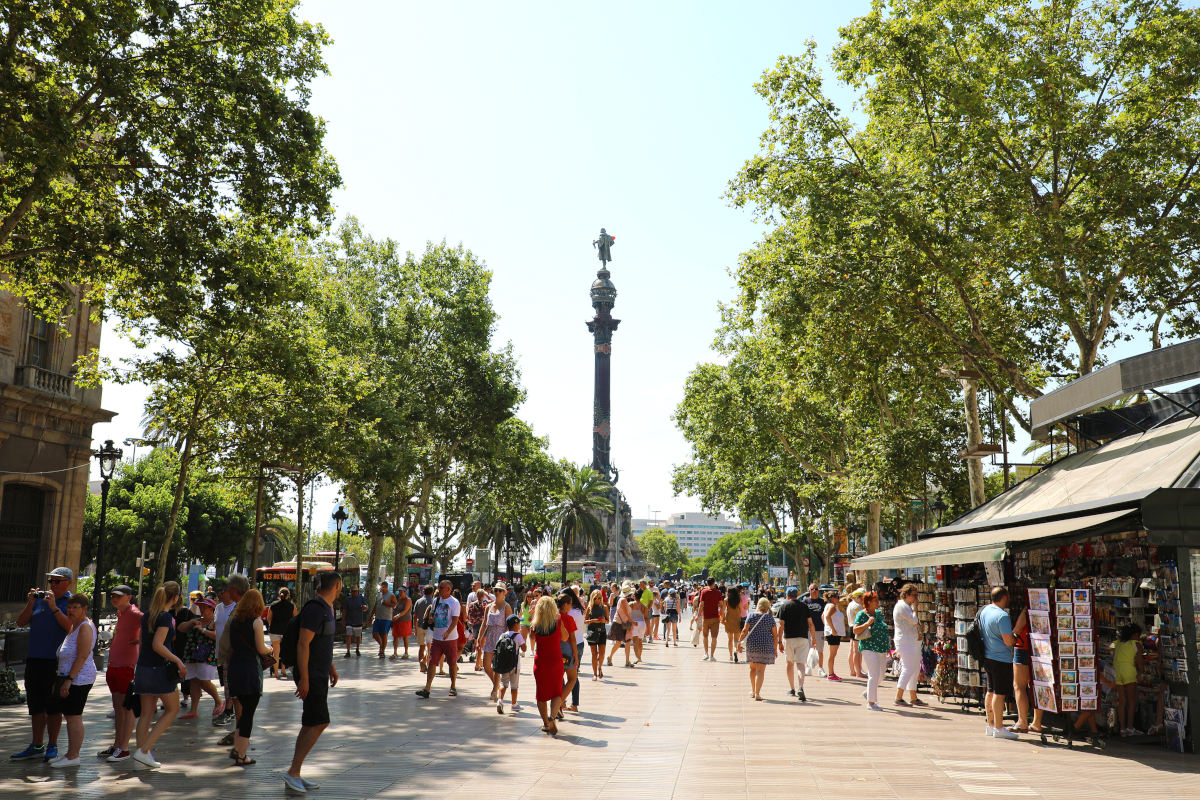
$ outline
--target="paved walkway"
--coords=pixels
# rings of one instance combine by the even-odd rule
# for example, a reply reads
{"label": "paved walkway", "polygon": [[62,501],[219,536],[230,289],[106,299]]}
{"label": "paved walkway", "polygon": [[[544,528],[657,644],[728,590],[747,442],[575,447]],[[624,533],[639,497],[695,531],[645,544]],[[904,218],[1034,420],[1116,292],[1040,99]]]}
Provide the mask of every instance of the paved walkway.
{"label": "paved walkway", "polygon": [[[807,705],[788,699],[782,661],[768,668],[764,703],[749,698],[747,668],[739,664],[699,662],[699,649],[647,646],[645,663],[633,669],[611,668],[604,682],[592,682],[585,664],[581,713],[562,725],[557,740],[540,733],[528,658],[524,663],[525,713],[497,716],[481,673],[465,672],[457,699],[446,697],[447,680],[438,678],[431,701],[414,697],[420,675],[414,662],[379,661],[374,656],[338,662],[344,682],[331,692],[333,723],[311,755],[304,774],[324,784],[311,795],[322,800],[453,796],[446,793],[581,800],[588,798],[838,798],[966,798],[988,796],[1061,798],[1200,797],[1200,757],[1169,753],[1158,747],[1113,742],[1105,749],[984,739],[982,717],[935,703],[930,709],[866,712],[861,702],[862,681],[835,683],[809,678]],[[30,762],[0,764],[0,798],[282,798],[281,772],[289,764],[301,707],[283,682],[268,680],[252,745],[258,764],[243,770],[230,764],[209,721],[176,721],[154,752],[164,766],[158,771],[99,762],[93,755],[108,743],[107,693],[101,680],[88,703],[83,766],[61,771]],[[0,707],[0,746],[6,754],[21,749],[29,739],[24,707]],[[894,683],[886,683],[881,697],[892,698]],[[202,715],[212,712],[208,698],[201,701]]]}

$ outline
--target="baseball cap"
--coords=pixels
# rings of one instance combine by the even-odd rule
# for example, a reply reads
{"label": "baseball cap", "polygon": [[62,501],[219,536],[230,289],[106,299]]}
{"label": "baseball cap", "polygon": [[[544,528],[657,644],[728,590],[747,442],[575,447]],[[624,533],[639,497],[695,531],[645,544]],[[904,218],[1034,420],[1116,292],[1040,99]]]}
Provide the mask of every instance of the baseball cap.
{"label": "baseball cap", "polygon": [[201,598],[197,603],[198,606],[206,607],[211,608],[215,608],[216,604],[212,599],[208,598]]}
{"label": "baseball cap", "polygon": [[110,596],[132,596],[134,593],[130,586],[122,584],[115,587],[110,590]]}
{"label": "baseball cap", "polygon": [[66,567],[58,567],[47,573],[47,577],[54,577],[63,578],[69,580],[73,580],[75,576],[72,570]]}
{"label": "baseball cap", "polygon": [[792,598],[798,597],[799,591],[798,587],[791,586],[787,588],[786,593],[787,597]]}
{"label": "baseball cap", "polygon": [[510,626],[515,623],[520,623],[520,617],[516,614],[510,614],[506,619],[506,625]]}
{"label": "baseball cap", "polygon": [[852,597],[860,598],[864,595],[866,590],[863,588],[856,588],[851,594]]}

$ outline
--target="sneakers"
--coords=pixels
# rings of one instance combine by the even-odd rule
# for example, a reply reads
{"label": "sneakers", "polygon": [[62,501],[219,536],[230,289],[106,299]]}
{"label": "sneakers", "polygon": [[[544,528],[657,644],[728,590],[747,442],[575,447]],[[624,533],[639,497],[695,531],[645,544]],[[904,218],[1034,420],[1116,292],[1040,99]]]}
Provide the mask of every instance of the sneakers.
{"label": "sneakers", "polygon": [[59,752],[56,743],[51,743],[45,748],[44,759],[46,761],[51,761],[59,758]]}
{"label": "sneakers", "polygon": [[140,748],[132,753],[133,760],[149,768],[157,768],[161,766],[161,763],[154,759],[152,752],[144,752]]}
{"label": "sneakers", "polygon": [[124,749],[115,751],[105,760],[110,763],[120,763],[130,758],[132,754],[130,750]]}
{"label": "sneakers", "polygon": [[800,702],[806,702],[807,699],[803,689],[799,689],[796,694],[797,700]]}
{"label": "sneakers", "polygon": [[496,707],[497,713],[503,715],[504,711],[504,705],[503,700],[496,700]]}
{"label": "sneakers", "polygon": [[511,707],[511,713],[517,713],[522,711],[522,707],[520,703],[514,702]]}
{"label": "sneakers", "polygon": [[348,651],[347,651],[344,656],[345,659],[347,659],[351,658],[351,653]]}
{"label": "sneakers", "polygon": [[993,737],[1014,740],[1021,738],[1020,735],[1006,728],[997,728],[993,730]]}
{"label": "sneakers", "polygon": [[49,766],[52,768],[63,768],[80,766],[80,758],[78,757],[71,759],[65,756],[61,756],[49,762]]}
{"label": "sneakers", "polygon": [[10,760],[25,760],[40,759],[45,756],[45,746],[36,746],[31,743],[23,750],[10,756]]}
{"label": "sneakers", "polygon": [[794,689],[789,689],[787,694],[790,696],[795,697],[796,693]]}
{"label": "sneakers", "polygon": [[868,704],[868,710],[873,711],[882,711],[882,709],[879,705],[875,703],[870,703],[872,704]]}
{"label": "sneakers", "polygon": [[989,725],[985,729],[985,737],[993,737],[996,729]]}
{"label": "sneakers", "polygon": [[308,788],[302,778],[295,777],[291,776],[285,772],[283,776],[283,780],[285,785],[285,792],[297,794],[307,794]]}
{"label": "sneakers", "polygon": [[316,790],[320,788],[320,784],[314,781],[311,781],[305,778],[301,777],[300,780],[307,790]]}
{"label": "sneakers", "polygon": [[97,758],[105,759],[114,754],[117,749],[115,745],[110,745],[110,746],[101,751],[97,753]]}
{"label": "sneakers", "polygon": [[837,682],[841,682],[842,678],[834,674],[830,674],[826,676],[826,680]]}

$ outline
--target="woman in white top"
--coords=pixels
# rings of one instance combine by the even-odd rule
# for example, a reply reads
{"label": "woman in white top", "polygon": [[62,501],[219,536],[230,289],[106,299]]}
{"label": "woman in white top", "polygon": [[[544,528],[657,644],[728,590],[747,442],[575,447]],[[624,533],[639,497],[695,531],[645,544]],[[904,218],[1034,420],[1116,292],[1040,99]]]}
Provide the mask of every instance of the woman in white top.
{"label": "woman in white top", "polygon": [[[68,600],[67,615],[72,627],[57,652],[57,677],[47,711],[52,720],[60,714],[66,719],[68,735],[68,751],[49,763],[52,768],[76,767],[80,762],[79,756],[84,737],[82,714],[88,695],[96,679],[97,671],[91,654],[96,639],[94,626],[87,616],[89,597],[84,594],[74,594]],[[52,742],[58,734],[57,725],[51,723],[48,733]]]}
{"label": "woman in white top", "polygon": [[[902,706],[923,706],[928,705],[917,697],[917,684],[921,669],[922,644],[920,626],[916,611],[918,590],[915,584],[905,584],[901,589],[900,598],[893,611],[893,618],[895,629],[894,643],[901,662],[901,670],[897,687],[896,704]],[[904,691],[908,691],[909,697],[907,703],[903,696]]]}
{"label": "woman in white top", "polygon": [[[859,611],[863,610],[861,599],[865,591],[862,587],[852,589],[846,609],[846,618],[852,622],[856,618]],[[861,652],[857,646],[851,646],[849,654],[849,661],[850,677],[867,677],[863,666]]]}
{"label": "woman in white top", "polygon": [[838,682],[842,680],[836,673],[835,661],[842,639],[846,638],[846,614],[839,608],[839,593],[835,590],[829,592],[825,595],[826,605],[823,613],[824,637],[827,649],[826,666],[828,680]]}

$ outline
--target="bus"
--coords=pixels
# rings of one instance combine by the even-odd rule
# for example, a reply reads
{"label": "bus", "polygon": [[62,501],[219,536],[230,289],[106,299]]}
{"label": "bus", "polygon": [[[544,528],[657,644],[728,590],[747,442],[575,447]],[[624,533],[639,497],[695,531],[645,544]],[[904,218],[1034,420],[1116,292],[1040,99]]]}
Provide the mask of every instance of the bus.
{"label": "bus", "polygon": [[[288,588],[298,610],[313,594],[313,584],[316,573],[333,571],[335,555],[333,551],[309,554],[303,558],[301,565],[301,577],[298,585],[296,578],[296,560],[278,562],[270,566],[260,567],[256,572],[256,586],[262,594],[268,605],[276,599],[280,588]],[[335,618],[339,632],[345,628],[342,619],[343,598],[349,595],[351,587],[359,586],[360,578],[359,563],[353,555],[342,552],[338,571],[342,576],[343,584],[342,593],[334,604]]]}

